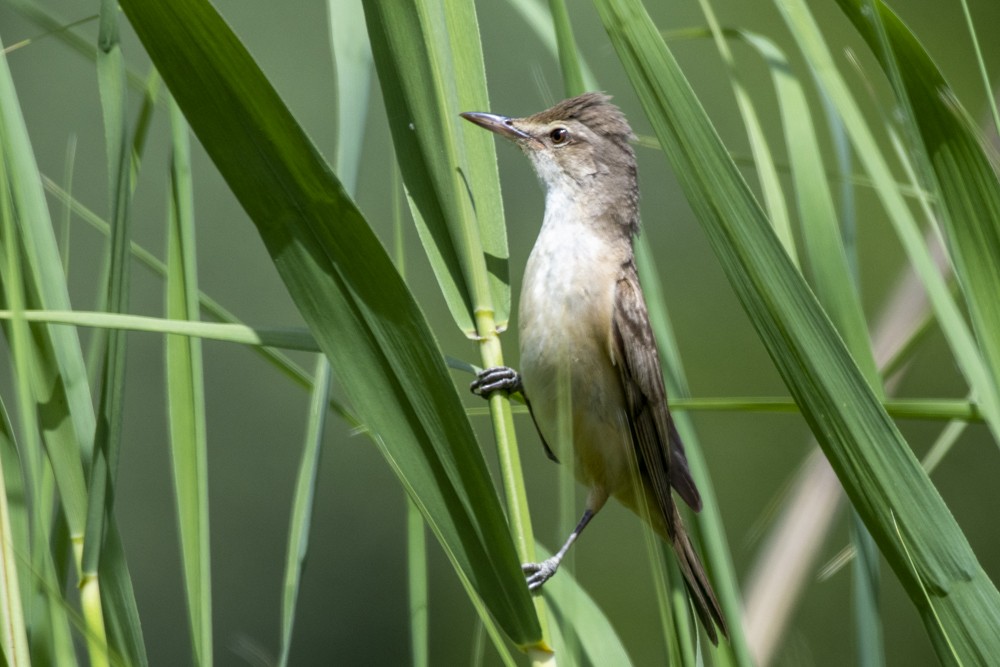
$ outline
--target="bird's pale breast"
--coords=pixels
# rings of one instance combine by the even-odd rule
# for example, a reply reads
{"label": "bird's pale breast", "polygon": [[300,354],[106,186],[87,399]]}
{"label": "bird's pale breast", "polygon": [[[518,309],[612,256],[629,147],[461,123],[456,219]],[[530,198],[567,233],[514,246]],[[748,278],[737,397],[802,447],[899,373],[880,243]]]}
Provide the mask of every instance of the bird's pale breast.
{"label": "bird's pale breast", "polygon": [[617,369],[612,364],[610,349],[611,321],[616,284],[622,259],[608,249],[616,248],[592,228],[569,220],[551,220],[547,209],[547,218],[527,264],[519,308],[519,328],[522,378],[537,423],[547,442],[567,464],[570,459],[558,441],[557,421],[560,408],[559,371],[561,364],[568,373],[573,419],[573,445],[577,476],[585,484],[611,496],[628,484],[628,432],[623,412],[624,401]]}

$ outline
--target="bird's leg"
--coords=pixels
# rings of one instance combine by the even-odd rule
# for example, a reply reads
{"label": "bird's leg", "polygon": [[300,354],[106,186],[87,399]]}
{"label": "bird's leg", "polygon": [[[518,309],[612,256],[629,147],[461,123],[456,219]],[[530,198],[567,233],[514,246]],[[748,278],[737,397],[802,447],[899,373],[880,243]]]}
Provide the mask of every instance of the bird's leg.
{"label": "bird's leg", "polygon": [[553,461],[558,462],[558,459],[542,434],[524,388],[520,374],[512,368],[504,366],[499,366],[482,370],[470,385],[470,392],[487,399],[495,392],[500,390],[507,391],[509,395],[516,393],[520,393],[527,407],[541,439],[547,456]]}
{"label": "bird's leg", "polygon": [[527,575],[526,582],[530,591],[534,593],[539,591],[545,582],[555,574],[561,562],[565,555],[595,514],[596,510],[588,508],[575,528],[563,545],[555,555],[539,563],[527,563],[522,565],[522,571]]}
{"label": "bird's leg", "polygon": [[504,366],[499,366],[482,370],[470,385],[470,390],[475,394],[487,398],[495,391],[504,390],[510,394],[518,392],[524,393],[521,377],[514,369]]}

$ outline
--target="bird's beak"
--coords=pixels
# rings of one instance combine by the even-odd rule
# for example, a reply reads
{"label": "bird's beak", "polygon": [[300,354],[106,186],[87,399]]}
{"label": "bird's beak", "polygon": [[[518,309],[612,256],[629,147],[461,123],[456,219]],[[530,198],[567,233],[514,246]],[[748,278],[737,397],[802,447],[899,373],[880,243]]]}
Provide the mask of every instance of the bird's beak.
{"label": "bird's beak", "polygon": [[499,135],[520,144],[534,140],[531,135],[519,129],[512,124],[514,119],[507,117],[488,113],[478,112],[464,112],[459,115],[471,122]]}

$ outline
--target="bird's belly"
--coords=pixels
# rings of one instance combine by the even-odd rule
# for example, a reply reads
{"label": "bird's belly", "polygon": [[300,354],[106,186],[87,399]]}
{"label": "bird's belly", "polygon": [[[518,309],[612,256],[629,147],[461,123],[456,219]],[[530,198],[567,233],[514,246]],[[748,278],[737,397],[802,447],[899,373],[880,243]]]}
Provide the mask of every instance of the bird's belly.
{"label": "bird's belly", "polygon": [[[568,382],[560,383],[558,366],[542,362],[522,362],[522,377],[535,420],[546,442],[562,463],[573,463],[575,476],[588,488],[600,491],[603,496],[616,495],[630,486],[629,459],[631,448],[630,438],[622,407],[623,401],[615,371],[584,357],[573,360],[565,372]],[[568,408],[572,416],[572,434],[560,434],[560,412]],[[568,389],[568,402],[565,389],[560,390],[560,384]],[[570,435],[570,443],[560,440]]]}
{"label": "bird's belly", "polygon": [[[537,246],[528,266],[519,312],[522,380],[537,424],[546,442],[563,462],[574,461],[577,478],[593,490],[612,496],[629,486],[630,437],[623,409],[624,401],[618,370],[612,364],[610,349],[611,322],[616,276],[591,270],[603,264],[586,262],[586,254],[574,253],[575,262],[549,261],[544,255],[545,245]],[[572,459],[561,442],[558,425],[560,410],[566,410],[566,394],[572,417]]]}

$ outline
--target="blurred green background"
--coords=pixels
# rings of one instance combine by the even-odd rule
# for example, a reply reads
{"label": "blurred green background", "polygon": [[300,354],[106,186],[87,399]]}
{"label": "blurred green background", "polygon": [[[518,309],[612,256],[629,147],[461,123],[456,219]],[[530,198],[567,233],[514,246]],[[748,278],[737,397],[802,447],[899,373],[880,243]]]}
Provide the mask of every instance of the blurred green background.
{"label": "blurred green background", "polygon": [[[304,434],[308,396],[250,351],[231,344],[205,342],[216,657],[221,665],[265,664],[278,648],[281,581],[292,489]],[[405,561],[405,496],[372,443],[331,419],[326,437],[309,558],[305,571],[291,657],[292,664],[405,664],[409,659]],[[783,396],[786,392],[734,297],[660,152],[639,147],[644,232],[651,243],[694,397]],[[167,448],[162,336],[129,335],[128,388],[117,510],[152,665],[188,665],[190,658]],[[76,141],[73,196],[104,217],[108,212],[105,157],[94,65],[56,37],[45,37],[7,55],[41,171],[62,183],[68,143]],[[810,449],[807,425],[795,414],[702,412],[695,415],[740,576],[750,569],[787,483]],[[325,2],[220,1],[215,2],[322,152],[332,160],[335,130],[334,74]],[[251,325],[303,326],[253,228],[196,141],[194,167],[200,287]],[[605,510],[575,550],[576,575],[612,621],[637,665],[659,664],[665,659],[639,521],[616,505]],[[559,68],[508,2],[477,3],[493,111],[516,116],[532,113],[563,97]],[[985,427],[973,424],[933,477],[993,581],[1000,577],[1000,542],[995,533],[1000,500],[997,450]],[[845,665],[855,658],[850,616],[850,572],[809,585],[777,657],[776,665]],[[933,55],[968,110],[979,118],[986,102],[959,4],[906,0],[893,5]],[[432,664],[465,664],[472,660],[477,618],[444,556],[430,539],[430,615]],[[865,188],[857,188],[860,277],[869,319],[878,314],[905,260],[877,204]],[[377,84],[373,85],[356,200],[387,245],[391,242],[393,152]],[[505,144],[498,149],[509,236],[514,294],[541,220],[543,195],[524,157]],[[672,42],[676,54],[731,151],[749,154],[728,78],[710,40]],[[164,256],[168,122],[162,106],[156,113],[133,208],[135,242]],[[891,113],[886,88],[863,44],[832,3],[812,3],[843,70],[872,114]],[[578,43],[601,85],[623,107],[639,135],[651,134],[590,3],[570,2]],[[516,418],[537,538],[550,547],[563,540],[556,523],[556,467],[546,459],[527,416]],[[888,665],[935,664],[928,641],[909,601],[886,568],[882,588]],[[406,276],[447,354],[475,362],[477,349],[456,331],[412,227],[406,230]],[[966,388],[938,334],[932,333],[917,350],[897,396],[962,398]],[[74,218],[69,279],[75,308],[95,308],[104,237]],[[715,2],[721,24],[763,33],[795,56],[783,23],[769,2]],[[776,147],[782,144],[767,71],[748,48],[734,44],[736,60]],[[162,280],[138,266],[133,274],[131,312],[158,317],[164,312]],[[695,2],[649,3],[655,22],[666,31],[705,24]],[[1000,71],[1000,48],[988,38],[1000,19],[1000,2],[970,1],[991,71]],[[0,35],[6,47],[40,33],[40,28],[0,0]],[[68,24],[97,12],[97,3],[48,1],[38,4]],[[940,430],[940,424],[902,421],[901,429],[920,457]],[[122,18],[128,68],[144,76],[149,62]],[[843,516],[819,559],[825,562],[847,543]],[[489,462],[494,459],[488,422],[474,417]],[[511,332],[503,337],[508,363],[517,367],[516,338]],[[71,30],[93,43],[98,29],[93,20]],[[10,369],[0,367],[0,392],[11,387]],[[62,205],[50,199],[54,219],[62,217]],[[296,358],[311,369],[309,354]]]}

